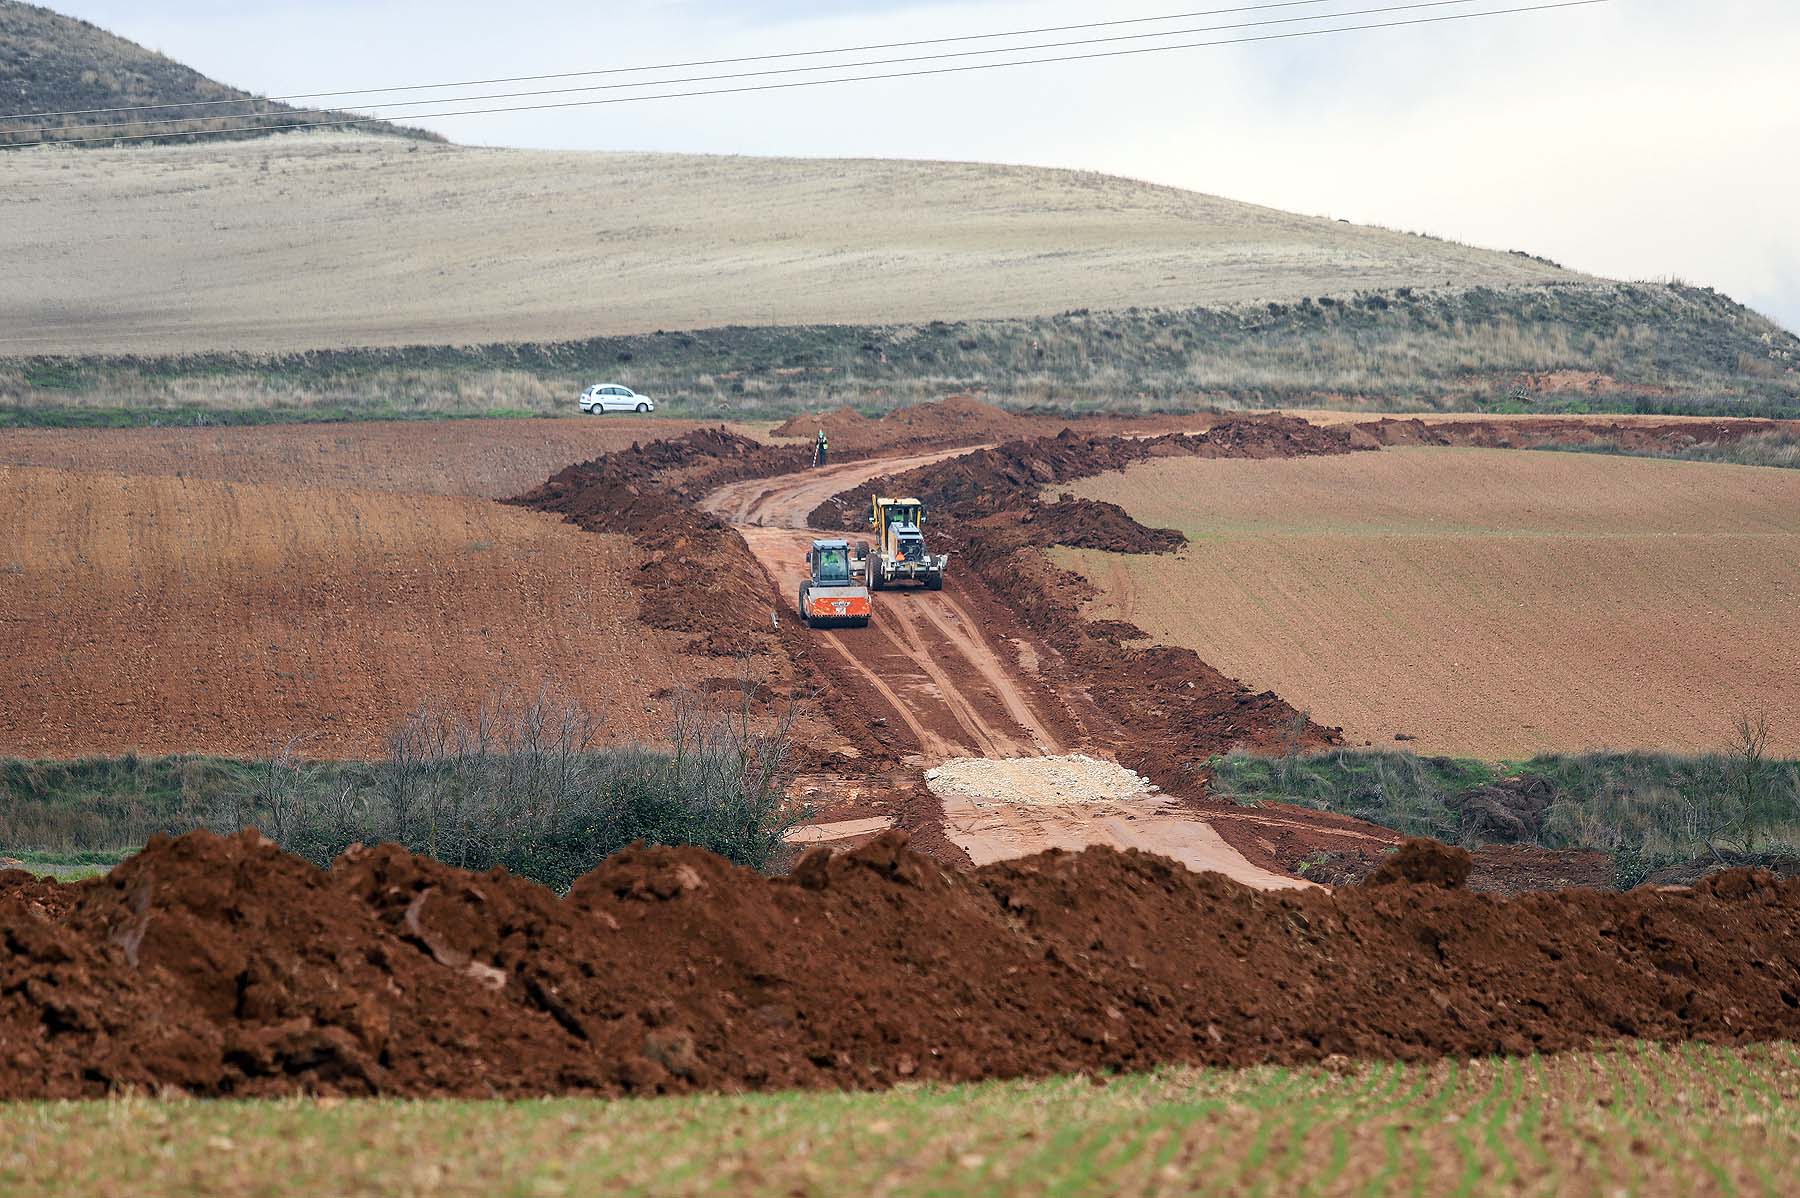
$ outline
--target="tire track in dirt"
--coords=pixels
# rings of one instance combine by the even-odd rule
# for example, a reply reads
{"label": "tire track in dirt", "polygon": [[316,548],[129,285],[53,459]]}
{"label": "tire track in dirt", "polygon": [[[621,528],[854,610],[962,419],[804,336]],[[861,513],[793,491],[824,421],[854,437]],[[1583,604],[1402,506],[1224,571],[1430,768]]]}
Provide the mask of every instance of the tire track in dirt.
{"label": "tire track in dirt", "polygon": [[[873,623],[866,629],[819,630],[813,634],[846,668],[886,700],[894,716],[913,734],[918,752],[929,762],[969,755],[1009,756],[1065,748],[1047,729],[1053,718],[1039,715],[1021,694],[1028,682],[1006,670],[994,652],[981,641],[977,620],[959,606],[955,587],[947,583],[945,591],[931,594],[931,606],[904,592],[882,592]],[[782,598],[782,613],[798,620],[797,608],[791,600],[804,576],[804,556],[815,532],[750,527],[738,529]],[[931,620],[922,613],[940,601],[955,613],[954,619]]]}
{"label": "tire track in dirt", "polygon": [[707,496],[703,507],[736,525],[798,529],[807,529],[806,516],[819,504],[874,477],[936,463],[988,446],[973,446],[894,457],[849,461],[799,474],[751,479],[725,484]]}

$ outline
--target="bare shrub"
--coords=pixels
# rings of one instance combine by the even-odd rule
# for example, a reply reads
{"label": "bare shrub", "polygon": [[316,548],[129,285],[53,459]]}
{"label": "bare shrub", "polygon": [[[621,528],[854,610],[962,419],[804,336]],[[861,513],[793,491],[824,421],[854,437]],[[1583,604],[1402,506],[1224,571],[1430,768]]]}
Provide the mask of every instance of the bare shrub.
{"label": "bare shrub", "polygon": [[233,827],[258,822],[278,843],[323,865],[354,843],[392,842],[471,871],[499,866],[562,889],[609,854],[635,841],[703,847],[746,867],[768,869],[778,858],[784,833],[805,814],[790,804],[793,704],[771,718],[754,716],[748,686],[741,705],[725,710],[697,692],[678,693],[665,747],[597,749],[602,720],[579,703],[542,692],[525,701],[502,695],[468,715],[424,706],[393,730],[387,760],[355,769],[330,770],[298,759],[289,743],[263,763],[256,795],[209,822]]}

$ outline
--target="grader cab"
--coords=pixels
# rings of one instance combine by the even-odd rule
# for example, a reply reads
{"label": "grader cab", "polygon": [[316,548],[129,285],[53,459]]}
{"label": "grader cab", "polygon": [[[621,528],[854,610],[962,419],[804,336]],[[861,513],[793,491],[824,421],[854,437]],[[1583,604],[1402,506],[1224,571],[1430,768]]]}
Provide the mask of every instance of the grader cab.
{"label": "grader cab", "polygon": [[878,590],[902,582],[918,583],[931,590],[942,590],[948,554],[932,554],[927,549],[922,529],[926,506],[916,498],[875,497],[872,501],[871,527],[875,530],[876,542],[864,566],[870,590]]}

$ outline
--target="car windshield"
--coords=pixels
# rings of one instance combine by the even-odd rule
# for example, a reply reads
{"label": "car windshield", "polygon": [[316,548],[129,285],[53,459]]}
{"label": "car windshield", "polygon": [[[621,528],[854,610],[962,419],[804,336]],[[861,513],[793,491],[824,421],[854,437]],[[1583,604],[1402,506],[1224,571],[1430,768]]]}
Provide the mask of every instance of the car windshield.
{"label": "car windshield", "polygon": [[848,581],[850,575],[848,553],[846,548],[819,549],[817,557],[817,579],[823,582],[841,582]]}

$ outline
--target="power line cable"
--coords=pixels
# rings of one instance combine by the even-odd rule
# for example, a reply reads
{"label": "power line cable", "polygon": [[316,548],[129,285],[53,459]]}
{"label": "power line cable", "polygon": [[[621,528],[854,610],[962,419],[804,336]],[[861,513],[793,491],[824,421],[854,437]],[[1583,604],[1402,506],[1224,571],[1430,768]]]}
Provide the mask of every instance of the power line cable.
{"label": "power line cable", "polygon": [[[514,99],[739,79],[809,72],[858,69],[912,63],[1132,41],[1350,17],[1466,5],[1478,0],[1417,0],[1411,3],[1204,27],[1191,27],[1148,33],[1136,33],[989,49],[954,51],[843,63],[777,68],[740,72],[505,93],[449,96],[382,104],[384,110],[422,105]],[[199,118],[177,117],[89,124],[70,127],[72,131],[88,132],[116,128],[131,128],[183,124]],[[253,115],[286,115],[276,114],[233,114],[228,119],[240,119]],[[407,115],[390,113],[385,119],[407,119]],[[368,106],[352,105],[352,111]]]}
{"label": "power line cable", "polygon": [[1128,18],[980,34],[972,34],[801,51],[779,52],[748,56],[483,79],[268,96],[253,96],[186,103],[176,102],[145,105],[0,115],[0,121],[58,116],[94,115],[108,113],[313,99],[328,99],[349,96],[553,80],[588,76],[741,64],[790,58],[908,48],[936,44],[1018,37],[1258,11],[1322,5],[1333,0],[1285,0],[1278,2],[1132,18]]}
{"label": "power line cable", "polygon": [[[454,117],[591,107],[664,100],[797,89],[858,82],[868,82],[1150,54],[1170,51],[1299,39],[1341,33],[1397,28],[1599,5],[1613,0],[1562,0],[1558,2],[1422,18],[1122,50],[1098,51],[1008,62],[971,64],[831,79],[802,80],[680,92],[527,105],[406,114],[404,120],[433,120]],[[164,137],[193,137],[324,128],[342,128],[389,121],[386,117],[372,116],[336,121],[297,122],[274,125],[250,124],[218,129],[76,138],[40,138],[41,144],[52,145],[134,141]],[[46,132],[38,128],[0,130],[0,136]]]}

